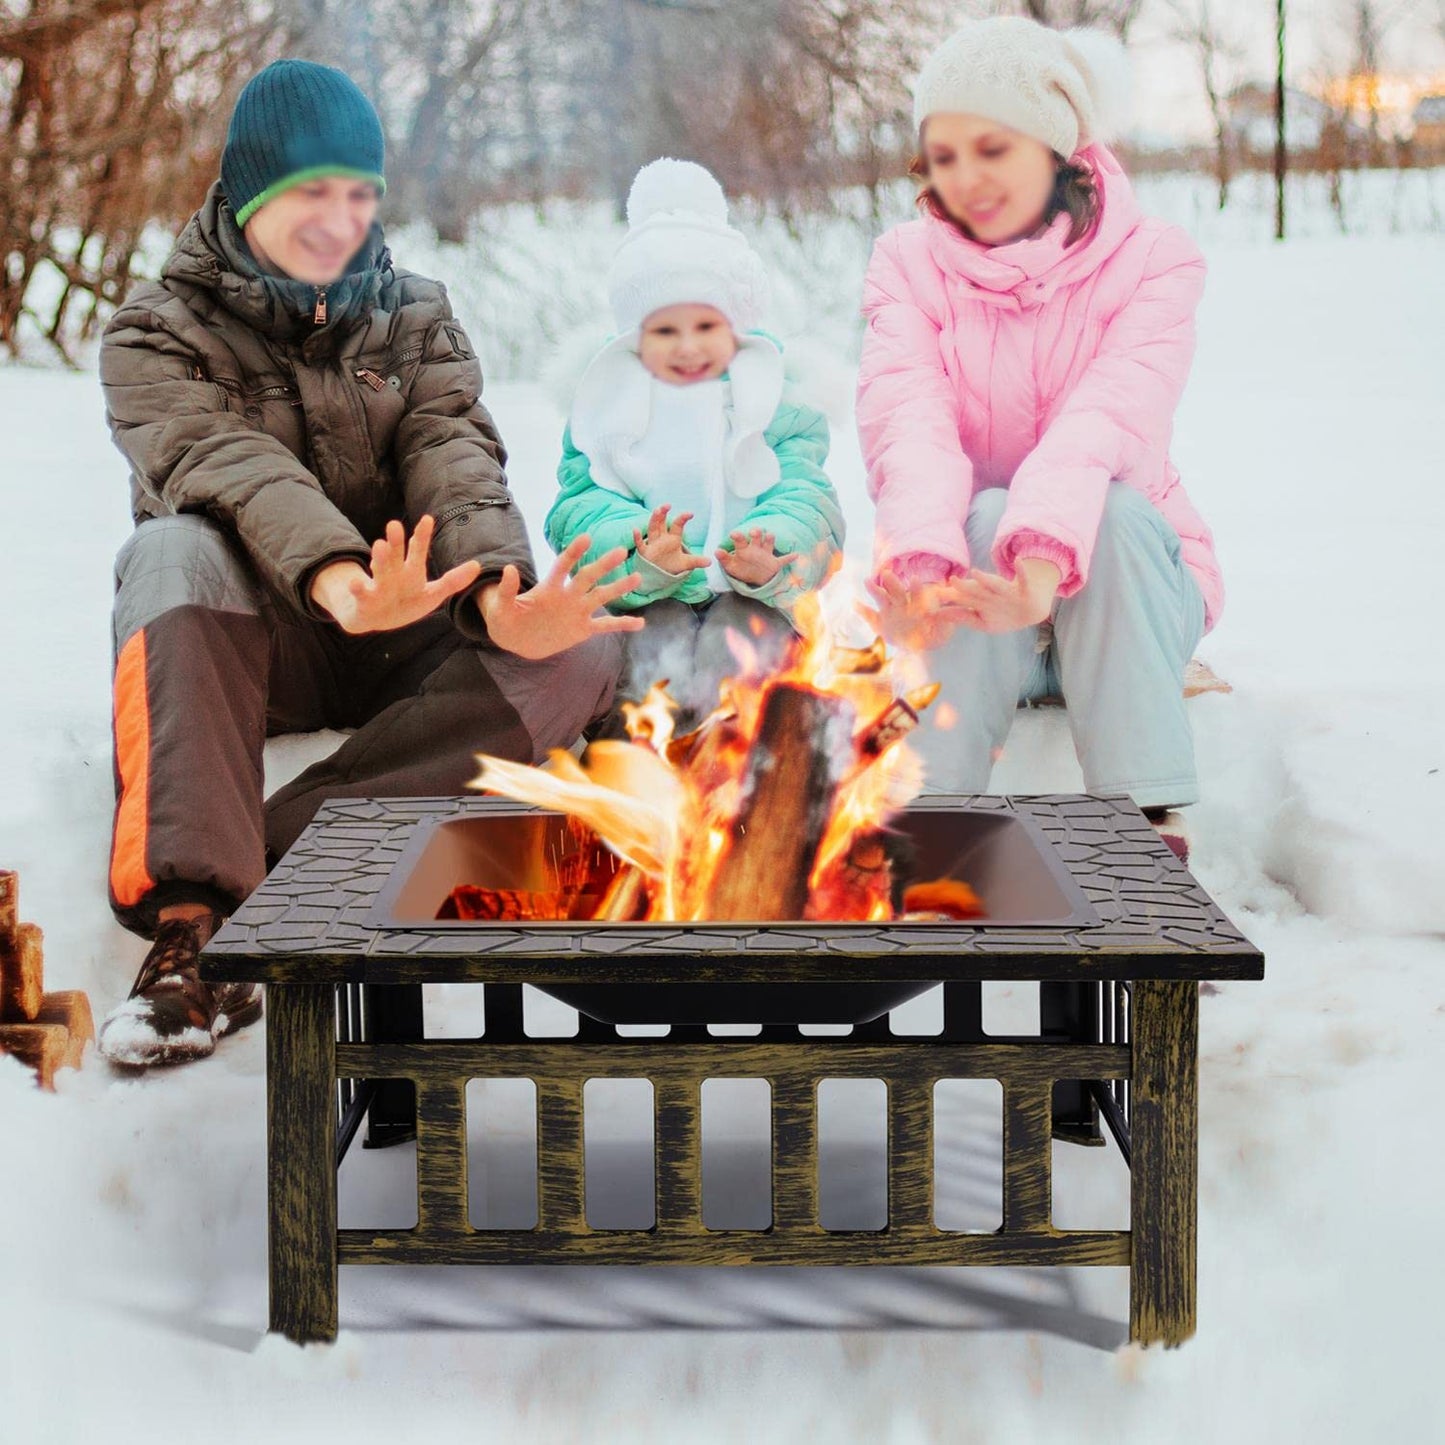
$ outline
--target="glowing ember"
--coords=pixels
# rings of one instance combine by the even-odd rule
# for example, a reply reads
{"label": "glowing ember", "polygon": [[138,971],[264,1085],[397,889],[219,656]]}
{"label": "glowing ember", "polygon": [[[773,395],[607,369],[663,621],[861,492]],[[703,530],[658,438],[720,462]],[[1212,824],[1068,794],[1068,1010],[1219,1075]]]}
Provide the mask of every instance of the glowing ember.
{"label": "glowing ember", "polygon": [[902,898],[890,865],[887,824],[919,791],[922,765],[904,740],[938,692],[936,685],[901,693],[882,641],[864,649],[836,647],[815,595],[801,599],[794,617],[800,633],[780,671],[758,678],[747,639],[737,639],[739,674],[724,684],[719,707],[691,734],[674,737],[674,705],[660,684],[640,703],[623,705],[630,740],[592,743],[580,762],[560,750],[540,769],[480,755],[481,772],[470,786],[565,813],[597,835],[623,863],[601,896],[590,886],[584,903],[569,889],[515,900],[454,896],[447,906],[480,910],[448,916],[501,918],[508,906],[559,910],[544,916],[659,921],[788,918],[884,921],[913,906],[925,916],[977,916],[977,901],[962,884]]}

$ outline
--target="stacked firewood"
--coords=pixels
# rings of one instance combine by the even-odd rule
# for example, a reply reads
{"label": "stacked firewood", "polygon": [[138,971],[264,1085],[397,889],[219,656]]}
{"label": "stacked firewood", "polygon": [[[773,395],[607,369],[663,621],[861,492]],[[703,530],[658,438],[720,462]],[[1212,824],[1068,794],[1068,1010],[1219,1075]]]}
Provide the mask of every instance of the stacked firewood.
{"label": "stacked firewood", "polygon": [[94,1025],[86,993],[76,990],[45,993],[43,977],[43,936],[38,925],[18,922],[18,874],[0,870],[0,1054],[9,1054],[34,1071],[42,1088],[53,1090],[56,1071],[64,1067],[79,1068],[86,1043],[94,1039]]}

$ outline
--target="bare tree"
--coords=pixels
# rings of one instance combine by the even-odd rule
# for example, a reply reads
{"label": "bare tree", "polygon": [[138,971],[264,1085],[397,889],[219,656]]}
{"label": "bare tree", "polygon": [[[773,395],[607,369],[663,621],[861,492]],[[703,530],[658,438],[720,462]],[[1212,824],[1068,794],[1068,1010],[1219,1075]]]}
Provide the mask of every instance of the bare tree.
{"label": "bare tree", "polygon": [[[0,172],[7,180],[0,194],[0,344],[14,352],[25,315],[70,360],[67,339],[78,309],[82,340],[129,284],[132,258],[150,220],[177,221],[189,210],[203,177],[213,176],[219,144],[218,121],[263,28],[243,10],[219,0],[33,0],[24,14],[0,12]],[[46,314],[37,314],[32,297],[45,294]]]}
{"label": "bare tree", "polygon": [[1237,73],[1245,58],[1245,49],[1239,39],[1226,31],[1217,0],[1165,0],[1168,17],[1168,38],[1189,47],[1195,59],[1210,113],[1214,133],[1215,169],[1219,210],[1227,206],[1232,170],[1231,139],[1227,98]]}
{"label": "bare tree", "polygon": [[589,158],[593,174],[604,177],[619,210],[636,167],[662,153],[694,158],[711,167],[732,193],[766,196],[781,214],[798,204],[817,205],[839,184],[863,184],[875,198],[883,181],[903,173],[912,142],[908,84],[927,47],[956,22],[957,8],[930,0],[731,0],[724,6],[701,0],[572,0],[577,35],[593,41],[568,52],[577,65],[565,76],[575,129],[568,153]]}

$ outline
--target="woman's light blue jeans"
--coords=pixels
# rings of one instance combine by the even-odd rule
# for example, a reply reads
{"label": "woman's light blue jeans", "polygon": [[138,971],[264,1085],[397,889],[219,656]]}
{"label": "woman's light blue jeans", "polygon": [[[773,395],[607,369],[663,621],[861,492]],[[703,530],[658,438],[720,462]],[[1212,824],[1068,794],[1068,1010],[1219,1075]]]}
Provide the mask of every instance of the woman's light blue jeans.
{"label": "woman's light blue jeans", "polygon": [[[912,739],[927,764],[926,792],[984,792],[1019,704],[1052,695],[1064,697],[1073,740],[1088,792],[1129,794],[1140,807],[1181,806],[1199,800],[1193,740],[1182,694],[1183,673],[1204,631],[1204,603],[1196,582],[1181,558],[1180,540],[1170,524],[1138,490],[1116,481],[1108,489],[1088,579],[1082,591],[1055,604],[1051,641],[1040,627],[994,635],[961,626],[928,659],[943,692]],[[975,494],[965,526],[973,566],[994,572],[989,553],[1007,501],[1007,489],[989,488]]]}

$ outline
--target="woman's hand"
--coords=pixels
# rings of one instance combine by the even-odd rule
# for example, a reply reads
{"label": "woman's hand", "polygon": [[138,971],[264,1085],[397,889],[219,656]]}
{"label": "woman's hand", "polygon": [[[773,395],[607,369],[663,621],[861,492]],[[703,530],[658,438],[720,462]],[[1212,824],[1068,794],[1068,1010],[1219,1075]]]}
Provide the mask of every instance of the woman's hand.
{"label": "woman's hand", "polygon": [[1039,625],[1049,617],[1061,578],[1060,568],[1043,558],[1026,557],[1017,561],[1014,579],[1009,582],[994,574],[976,569],[943,585],[941,600],[950,613],[957,611],[959,624],[989,633],[1006,633]]}
{"label": "woman's hand", "polygon": [[585,533],[572,541],[559,556],[546,577],[526,593],[520,590],[520,574],[514,565],[505,566],[500,580],[482,587],[476,600],[493,643],[507,651],[534,660],[554,655],[599,634],[640,631],[644,625],[642,617],[614,616],[600,610],[635,588],[641,580],[635,572],[601,586],[600,579],[625,561],[628,554],[623,546],[612,549],[571,575],[592,543]]}
{"label": "woman's hand", "polygon": [[735,550],[718,548],[715,555],[725,573],[731,578],[748,586],[757,587],[772,581],[782,570],[800,559],[800,554],[796,552],[780,555],[775,554],[776,536],[754,527],[750,532],[735,531],[729,535]]}
{"label": "woman's hand", "polygon": [[962,620],[962,611],[945,596],[949,584],[928,582],[910,586],[891,568],[886,567],[866,586],[879,605],[874,609],[862,609],[866,617],[886,640],[910,651],[930,650],[945,643]]}
{"label": "woman's hand", "polygon": [[668,518],[671,504],[663,504],[655,509],[650,516],[646,535],[634,528],[634,549],[638,555],[660,569],[676,576],[709,566],[708,559],[689,552],[683,537],[683,530],[694,514],[682,512],[669,525]]}
{"label": "woman's hand", "polygon": [[312,600],[327,611],[345,632],[357,634],[397,630],[420,620],[453,596],[470,588],[480,573],[480,564],[474,560],[461,564],[434,581],[427,580],[427,556],[435,528],[434,518],[423,515],[408,544],[401,521],[389,521],[385,537],[373,542],[370,569],[353,560],[338,561],[318,569],[308,589]]}

